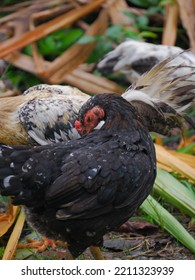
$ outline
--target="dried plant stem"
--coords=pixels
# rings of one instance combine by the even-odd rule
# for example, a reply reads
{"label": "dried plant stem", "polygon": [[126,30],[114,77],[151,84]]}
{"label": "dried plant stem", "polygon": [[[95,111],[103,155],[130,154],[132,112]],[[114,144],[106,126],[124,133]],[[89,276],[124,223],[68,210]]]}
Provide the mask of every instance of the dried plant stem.
{"label": "dried plant stem", "polygon": [[27,45],[32,43],[45,36],[63,27],[67,27],[77,20],[83,17],[89,13],[96,9],[107,0],[95,0],[97,1],[93,1],[88,4],[81,7],[77,9],[71,10],[71,11],[48,22],[40,25],[33,30],[30,31],[22,34],[6,41],[6,42],[2,43],[0,49],[0,58],[3,58],[10,53],[20,49]]}
{"label": "dried plant stem", "polygon": [[177,28],[179,11],[177,3],[173,4],[167,4],[165,10],[165,21],[162,38],[162,44],[171,46],[175,45],[177,34]]}
{"label": "dried plant stem", "polygon": [[13,231],[10,237],[6,247],[5,250],[2,260],[10,260],[14,258],[15,253],[18,242],[19,239],[22,231],[25,220],[25,216],[23,212],[24,211],[21,211],[18,218]]}

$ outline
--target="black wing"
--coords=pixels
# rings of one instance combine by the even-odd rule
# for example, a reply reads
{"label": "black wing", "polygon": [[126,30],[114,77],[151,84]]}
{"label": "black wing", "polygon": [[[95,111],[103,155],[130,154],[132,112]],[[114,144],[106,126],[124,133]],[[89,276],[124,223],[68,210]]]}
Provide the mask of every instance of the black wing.
{"label": "black wing", "polygon": [[[139,138],[131,143],[125,140],[124,133],[121,138],[117,136],[113,139],[114,136],[96,132],[82,139],[68,142],[33,148],[33,149],[21,147],[15,148],[2,147],[0,164],[7,167],[0,168],[0,173],[2,177],[2,195],[15,195],[14,203],[37,207],[41,205],[47,205],[47,208],[56,208],[56,217],[61,220],[80,218],[86,218],[98,216],[130,205],[134,208],[148,195],[148,191],[151,187],[154,179],[155,157],[154,152],[150,150],[150,146],[141,143]],[[129,134],[125,137],[129,140]],[[140,201],[139,194],[142,193]]]}
{"label": "black wing", "polygon": [[47,191],[46,200],[48,206],[59,208],[56,215],[58,219],[63,220],[79,218],[86,219],[99,216],[110,213],[114,210],[130,206],[135,210],[138,205],[144,200],[153,184],[155,173],[155,157],[152,150],[150,155],[147,147],[138,143],[127,144],[124,139],[124,134],[122,139],[116,139],[112,140],[104,138],[104,143],[98,139],[86,147],[74,151],[63,159],[63,164],[61,169],[62,173],[53,183]]}

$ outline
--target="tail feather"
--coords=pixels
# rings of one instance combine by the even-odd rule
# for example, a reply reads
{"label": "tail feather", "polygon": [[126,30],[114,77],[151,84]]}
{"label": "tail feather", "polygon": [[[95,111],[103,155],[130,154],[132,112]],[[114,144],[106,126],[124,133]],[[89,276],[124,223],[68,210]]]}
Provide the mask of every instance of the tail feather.
{"label": "tail feather", "polygon": [[[38,160],[36,162],[36,157],[43,148],[43,146],[38,147],[34,148],[27,146],[16,146],[12,147],[3,145],[0,145],[0,193],[4,196],[14,196],[13,201],[14,205],[23,205],[32,206],[36,204],[36,206],[41,205],[43,200],[43,196],[45,191],[45,185],[47,185],[47,180],[41,181],[42,177],[41,176],[38,178],[40,167],[41,169],[41,162],[39,166]],[[48,168],[43,169],[42,173]],[[50,170],[47,172],[50,174]],[[35,183],[37,179],[37,184]]]}
{"label": "tail feather", "polygon": [[[195,99],[195,64],[194,67],[181,64],[178,65],[177,60],[180,55],[176,55],[165,60],[161,62],[155,66],[148,72],[140,77],[138,81],[129,88],[135,90],[140,89],[155,101],[158,100],[167,104],[177,110],[182,111],[189,107]],[[189,99],[189,102],[186,103],[184,102]]]}
{"label": "tail feather", "polygon": [[[127,90],[122,96],[133,105],[135,106],[138,112],[143,118],[144,121],[151,131],[157,132],[164,135],[170,134],[171,129],[178,127],[182,128],[182,119],[185,119],[193,127],[195,126],[194,121],[185,115],[184,111],[193,106],[195,99],[195,67],[186,66],[182,64],[174,66],[174,61],[180,55],[176,55],[163,61],[155,66],[147,73],[139,78],[137,82],[127,89]],[[185,75],[181,74],[185,72]]]}
{"label": "tail feather", "polygon": [[17,174],[15,169],[16,169],[20,170],[22,165],[20,160],[15,162],[12,158],[13,153],[18,153],[18,151],[16,151],[14,147],[6,146],[1,144],[0,149],[0,191],[2,195],[16,195],[20,193],[21,189],[21,182],[18,175]]}

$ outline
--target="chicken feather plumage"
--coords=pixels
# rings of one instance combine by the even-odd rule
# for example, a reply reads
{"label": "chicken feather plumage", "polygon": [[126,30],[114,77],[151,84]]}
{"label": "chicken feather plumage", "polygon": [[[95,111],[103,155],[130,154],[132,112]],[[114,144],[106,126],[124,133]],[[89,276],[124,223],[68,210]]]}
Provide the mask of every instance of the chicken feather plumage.
{"label": "chicken feather plumage", "polygon": [[[194,100],[195,84],[193,71],[187,76],[180,76],[177,68],[182,66],[170,67],[169,62],[173,61],[175,56],[162,62],[145,75],[121,95],[131,104],[116,98],[129,110],[122,111],[120,107],[116,107],[113,114],[101,123],[99,127],[101,132],[96,131],[81,139],[59,144],[48,144],[81,137],[73,125],[82,104],[88,100],[90,96],[72,87],[62,86],[38,85],[27,90],[24,95],[11,98],[1,99],[0,142],[9,145],[24,144],[29,146],[15,147],[1,146],[0,167],[0,177],[2,181],[2,194],[14,196],[14,203],[26,205],[26,215],[29,222],[43,234],[49,237],[68,241],[70,252],[76,257],[89,246],[98,245],[105,233],[118,226],[126,220],[147,196],[152,187],[155,175],[155,155],[153,146],[148,134],[148,130],[166,134],[173,128],[181,126],[180,121],[184,110],[192,105]],[[80,119],[82,123],[86,106],[92,106],[94,101],[90,101],[80,109]],[[106,98],[100,96],[104,101],[104,111],[109,110],[112,98],[106,102]],[[38,145],[40,144],[45,146],[31,148],[30,145]],[[110,220],[110,213],[114,214],[116,219]],[[117,187],[119,182],[123,182],[119,188]],[[78,231],[81,235],[79,240],[77,235]],[[110,129],[115,125],[114,130]],[[140,164],[141,160],[145,165]],[[174,79],[170,72],[174,74]]]}
{"label": "chicken feather plumage", "polygon": [[191,71],[191,67],[195,67],[195,56],[193,52],[189,51],[184,52],[181,48],[174,46],[160,45],[129,39],[116,46],[116,48],[105,55],[98,64],[97,67],[100,72],[104,74],[108,74],[118,72],[125,74],[126,78],[130,83],[134,83],[139,79],[141,75],[148,71],[157,64],[166,59],[180,54],[177,58],[173,65],[178,65],[182,64],[186,66],[190,66],[188,70],[184,68],[179,70],[177,75],[181,76],[186,74],[186,70],[189,74]]}
{"label": "chicken feather plumage", "polygon": [[[29,145],[44,145],[78,138],[79,134],[73,127],[74,121],[82,104],[88,100],[90,96],[76,88],[68,86],[46,85],[42,84],[29,88],[23,95],[12,97],[2,98],[0,104],[0,143],[10,145],[22,144]],[[145,123],[151,131],[157,132],[161,134],[170,134],[172,128],[181,126],[180,121],[185,114],[184,111],[189,107],[193,105],[195,98],[195,70],[193,66],[175,65],[174,62],[181,55],[177,55],[163,61],[154,67],[123,93],[121,96],[131,103],[144,118]],[[179,69],[184,71],[191,70],[184,76]]]}
{"label": "chicken feather plumage", "polygon": [[[28,221],[41,233],[48,237],[67,241],[69,250],[74,257],[78,256],[88,247],[92,245],[98,245],[101,241],[104,234],[119,226],[131,216],[150,192],[155,179],[156,169],[156,161],[154,147],[147,128],[143,125],[142,120],[136,113],[135,109],[129,103],[119,96],[114,94],[96,95],[89,100],[84,107],[83,115],[97,104],[105,111],[104,125],[99,129],[80,139],[33,148],[20,146],[13,147],[1,146],[0,166],[5,166],[0,168],[1,184],[1,194],[6,195],[14,195],[13,203],[25,205],[25,211]],[[84,119],[80,114],[79,120]]]}

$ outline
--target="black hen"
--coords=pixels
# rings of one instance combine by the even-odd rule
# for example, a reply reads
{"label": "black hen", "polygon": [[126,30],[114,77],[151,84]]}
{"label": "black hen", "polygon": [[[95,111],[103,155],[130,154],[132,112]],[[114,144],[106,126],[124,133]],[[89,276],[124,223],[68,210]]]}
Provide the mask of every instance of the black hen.
{"label": "black hen", "polygon": [[82,133],[89,132],[103,119],[104,123],[100,130],[95,130],[80,139],[56,144],[31,148],[24,146],[0,146],[0,168],[1,194],[7,196],[13,196],[13,203],[25,205],[25,211],[28,222],[42,234],[49,238],[67,241],[69,250],[74,257],[79,256],[87,247],[100,244],[104,234],[118,227],[131,216],[150,193],[156,176],[156,161],[154,147],[147,128],[143,124],[142,120],[133,107],[123,98],[114,94],[105,94],[92,97],[80,110],[79,119],[74,125]]}

